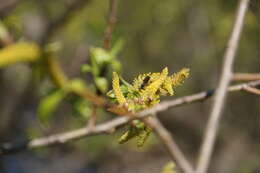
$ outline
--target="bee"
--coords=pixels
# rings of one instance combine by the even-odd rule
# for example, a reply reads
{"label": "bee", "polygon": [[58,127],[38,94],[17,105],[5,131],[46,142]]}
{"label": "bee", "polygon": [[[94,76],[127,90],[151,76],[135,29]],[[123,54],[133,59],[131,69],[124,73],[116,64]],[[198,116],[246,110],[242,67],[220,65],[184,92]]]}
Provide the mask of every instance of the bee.
{"label": "bee", "polygon": [[144,89],[145,87],[148,83],[150,79],[150,76],[146,76],[143,81],[143,82],[140,87],[140,89]]}

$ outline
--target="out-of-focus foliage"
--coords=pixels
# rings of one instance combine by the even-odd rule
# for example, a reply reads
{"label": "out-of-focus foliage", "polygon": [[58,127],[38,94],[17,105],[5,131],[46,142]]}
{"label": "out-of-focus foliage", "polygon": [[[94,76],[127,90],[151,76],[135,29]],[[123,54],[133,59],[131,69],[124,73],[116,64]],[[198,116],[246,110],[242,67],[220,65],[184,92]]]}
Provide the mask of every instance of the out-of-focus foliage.
{"label": "out-of-focus foliage", "polygon": [[103,93],[106,93],[108,89],[108,81],[107,77],[110,75],[107,75],[113,71],[120,71],[121,69],[121,64],[116,58],[119,52],[122,48],[123,42],[122,40],[118,40],[112,48],[111,50],[106,50],[102,48],[98,47],[91,47],[90,50],[90,64],[84,64],[81,69],[83,73],[91,73],[94,79],[95,84],[98,89]]}
{"label": "out-of-focus foliage", "polygon": [[38,112],[39,118],[43,123],[47,123],[50,116],[54,111],[58,105],[66,95],[66,91],[65,93],[64,89],[59,89],[56,91],[54,91],[44,98],[41,101],[39,105]]}
{"label": "out-of-focus foliage", "polygon": [[170,162],[166,164],[163,168],[161,172],[162,173],[177,173],[175,169],[175,163],[171,162]]}
{"label": "out-of-focus foliage", "polygon": [[40,56],[40,51],[38,46],[36,45],[38,44],[27,42],[20,42],[22,43],[17,43],[6,47],[2,49],[0,49],[0,67],[4,67],[15,63],[26,62],[35,62]]}
{"label": "out-of-focus foliage", "polygon": [[[50,117],[53,113],[59,104],[69,93],[76,92],[82,92],[86,86],[85,86],[84,82],[79,79],[75,79],[67,83],[66,84],[63,88],[57,89],[54,91],[53,91],[46,96],[40,101],[38,109],[38,114],[39,118],[42,122],[46,124],[49,120]],[[88,107],[85,108],[85,110],[78,105],[80,103],[75,103],[75,107],[76,111],[80,113],[81,115],[86,116],[83,111],[87,111]]]}

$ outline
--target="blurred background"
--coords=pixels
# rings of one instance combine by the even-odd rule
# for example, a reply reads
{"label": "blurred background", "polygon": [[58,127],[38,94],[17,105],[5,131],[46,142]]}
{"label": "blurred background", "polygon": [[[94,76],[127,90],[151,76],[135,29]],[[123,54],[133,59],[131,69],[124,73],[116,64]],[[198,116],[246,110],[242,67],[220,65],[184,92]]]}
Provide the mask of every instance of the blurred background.
{"label": "blurred background", "polygon": [[[185,67],[191,68],[191,75],[184,85],[176,90],[176,96],[163,99],[172,99],[210,89],[215,88],[219,78],[223,55],[233,22],[238,0],[213,0],[209,1],[199,0],[133,0],[129,1],[119,1],[118,7],[117,22],[113,33],[112,46],[120,39],[124,41],[124,45],[117,58],[121,65],[121,74],[128,82],[141,73],[158,72],[167,66],[171,74]],[[55,43],[59,45],[56,55],[66,74],[71,78],[80,78],[85,80],[87,84],[93,83],[90,74],[81,73],[81,66],[89,62],[89,47],[102,47],[103,43],[109,5],[107,0],[80,0],[0,0],[0,11],[1,25],[7,29],[15,41],[28,40],[36,42],[40,44]],[[121,145],[117,144],[119,132],[113,135],[90,137],[63,145],[29,151],[24,151],[13,155],[0,156],[0,173],[7,173],[54,173],[58,172],[69,173],[158,173],[170,159],[169,155],[155,136],[151,136],[143,148],[137,148],[134,141]],[[48,78],[35,80],[35,67],[27,63],[19,63],[0,68],[0,142],[20,141],[71,130],[85,126],[88,118],[83,116],[90,113],[87,109],[84,115],[78,115],[74,109],[73,98],[64,99],[57,107],[47,126],[42,125],[37,115],[37,110],[42,98],[56,88]],[[260,173],[259,163],[260,159],[260,115],[259,97],[245,92],[229,93],[217,141],[209,173]],[[197,155],[210,110],[212,98],[208,100],[171,109],[158,115],[164,124],[171,132],[190,162],[196,163]],[[234,70],[236,72],[257,73],[260,69],[260,51],[259,43],[260,39],[259,0],[251,1],[250,10],[247,14]],[[78,5],[69,13],[61,24],[55,30],[49,31],[49,24],[63,14],[74,2],[80,1]],[[98,123],[116,117],[98,109]],[[5,43],[1,43],[1,47],[5,48]]]}

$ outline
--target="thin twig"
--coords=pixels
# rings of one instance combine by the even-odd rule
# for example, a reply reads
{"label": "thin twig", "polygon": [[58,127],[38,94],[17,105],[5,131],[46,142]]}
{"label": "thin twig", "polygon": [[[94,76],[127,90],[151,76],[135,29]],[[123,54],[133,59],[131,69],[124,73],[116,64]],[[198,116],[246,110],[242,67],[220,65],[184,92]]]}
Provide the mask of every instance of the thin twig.
{"label": "thin twig", "polygon": [[253,87],[247,86],[243,88],[244,90],[248,92],[256,95],[260,95],[260,90]]}
{"label": "thin twig", "polygon": [[94,128],[95,124],[96,126],[97,114],[97,109],[98,109],[96,105],[93,104],[92,107],[92,113],[90,119],[88,120],[87,127],[91,129]]}
{"label": "thin twig", "polygon": [[[15,152],[26,149],[30,149],[50,146],[55,144],[64,143],[92,135],[95,135],[113,132],[116,128],[132,120],[132,118],[142,118],[147,116],[153,114],[164,111],[172,107],[175,107],[204,100],[210,97],[214,93],[214,89],[210,91],[206,91],[191,95],[168,101],[164,101],[150,109],[147,109],[139,113],[135,116],[130,117],[128,116],[119,117],[104,123],[97,125],[93,128],[91,130],[86,127],[79,129],[63,133],[47,136],[49,137],[44,137],[21,143],[23,144],[17,143],[8,143],[0,146],[0,154],[7,154],[11,152]],[[231,92],[237,91],[241,91],[244,87],[249,86],[254,87],[260,85],[260,79],[259,81],[255,81],[241,84],[232,86],[227,89]]]}
{"label": "thin twig", "polygon": [[112,36],[112,35],[114,28],[115,25],[117,20],[117,0],[109,0],[109,11],[107,23],[107,26],[105,30],[104,41],[104,45],[102,46],[106,49],[109,49],[110,47]]}
{"label": "thin twig", "polygon": [[233,80],[236,81],[247,81],[260,80],[260,73],[235,73],[233,76]]}
{"label": "thin twig", "polygon": [[[104,41],[103,47],[106,49],[109,49],[110,47],[110,43],[112,38],[112,34],[114,29],[114,26],[116,22],[117,4],[117,0],[109,0],[109,9],[108,14],[107,25],[105,30]],[[88,124],[89,128],[93,128],[95,126],[97,117],[97,106],[93,104],[92,109],[92,114],[88,122]],[[102,72],[100,76],[100,77],[104,77],[106,76],[107,66],[103,66],[102,69],[100,69]],[[95,93],[99,96],[103,93],[97,88],[97,92]]]}
{"label": "thin twig", "polygon": [[219,124],[221,117],[222,108],[223,108],[228,86],[230,82],[232,75],[232,68],[234,60],[236,54],[241,33],[243,26],[244,19],[248,6],[249,0],[240,0],[238,8],[234,25],[232,31],[224,57],[224,63],[222,69],[222,74],[220,80],[219,86],[216,93],[216,96],[210,116],[206,127],[205,134],[199,155],[196,173],[203,173],[207,172],[209,165],[214,145]]}
{"label": "thin twig", "polygon": [[181,169],[184,173],[193,173],[194,171],[191,165],[187,159],[185,157],[181,150],[176,143],[172,137],[170,133],[163,125],[159,120],[158,118],[154,116],[155,117],[149,117],[144,119],[144,122],[152,128],[157,135],[161,140],[163,144],[170,154],[170,155],[174,161],[175,160],[177,164]]}

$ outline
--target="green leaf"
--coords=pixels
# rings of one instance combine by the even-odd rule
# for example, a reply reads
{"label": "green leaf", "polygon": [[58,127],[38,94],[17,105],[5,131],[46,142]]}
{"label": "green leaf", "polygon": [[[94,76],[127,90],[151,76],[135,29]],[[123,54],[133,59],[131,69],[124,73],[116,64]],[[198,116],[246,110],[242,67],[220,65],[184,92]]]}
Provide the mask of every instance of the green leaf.
{"label": "green leaf", "polygon": [[111,63],[111,67],[113,71],[117,71],[117,72],[121,71],[121,68],[122,66],[120,62],[116,60],[112,60]]}
{"label": "green leaf", "polygon": [[98,77],[94,79],[97,87],[102,93],[106,93],[108,89],[108,82],[106,78],[100,77]]}
{"label": "green leaf", "polygon": [[74,91],[75,92],[83,92],[85,90],[86,86],[84,81],[80,79],[76,79],[72,80],[66,85],[64,89],[68,92]]}
{"label": "green leaf", "polygon": [[38,113],[38,117],[42,123],[47,124],[52,114],[55,110],[61,101],[63,100],[67,93],[62,88],[51,93],[45,97],[41,100],[37,111]]}
{"label": "green leaf", "polygon": [[101,65],[109,62],[112,58],[110,53],[104,49],[102,48],[96,47],[92,47],[94,48],[90,48],[90,53],[92,61],[93,60],[99,65]]}
{"label": "green leaf", "polygon": [[83,73],[87,73],[92,72],[92,67],[90,65],[86,64],[85,64],[81,66],[81,72]]}
{"label": "green leaf", "polygon": [[74,111],[76,115],[78,115],[84,119],[85,120],[87,120],[91,115],[91,107],[89,106],[93,105],[88,101],[85,99],[79,98],[73,101],[73,111]]}

